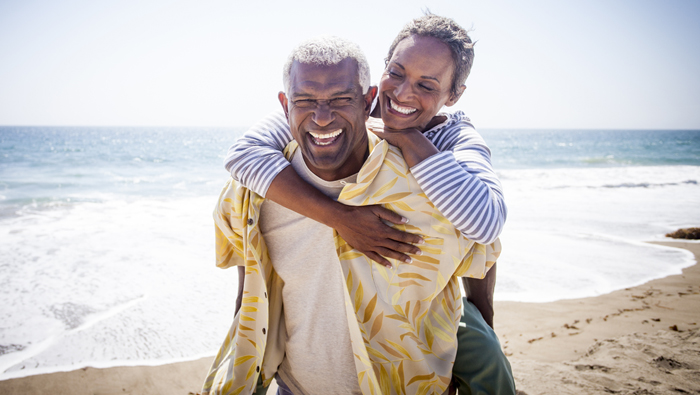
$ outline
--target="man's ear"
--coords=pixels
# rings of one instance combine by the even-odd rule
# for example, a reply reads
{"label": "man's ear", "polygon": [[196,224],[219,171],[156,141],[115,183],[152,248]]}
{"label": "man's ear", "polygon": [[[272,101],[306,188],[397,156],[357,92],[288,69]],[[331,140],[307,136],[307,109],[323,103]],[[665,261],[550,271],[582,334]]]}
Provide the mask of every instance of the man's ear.
{"label": "man's ear", "polygon": [[278,94],[278,99],[283,108],[286,118],[289,119],[288,104],[288,100],[284,92],[280,91]]}
{"label": "man's ear", "polygon": [[377,94],[378,90],[377,86],[370,86],[367,93],[365,94],[363,98],[365,103],[365,107],[364,110],[367,118],[370,114],[372,107],[372,103]]}
{"label": "man's ear", "polygon": [[465,90],[466,89],[466,85],[461,85],[458,89],[457,95],[453,94],[452,94],[450,98],[445,104],[445,106],[449,107],[454,105],[458,101]]}

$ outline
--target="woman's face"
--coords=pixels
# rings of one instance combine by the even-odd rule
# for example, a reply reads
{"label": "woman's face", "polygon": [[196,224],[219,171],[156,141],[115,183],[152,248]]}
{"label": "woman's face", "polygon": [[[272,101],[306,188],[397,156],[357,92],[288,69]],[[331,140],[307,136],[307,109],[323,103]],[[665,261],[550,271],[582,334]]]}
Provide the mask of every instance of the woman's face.
{"label": "woman's face", "polygon": [[399,129],[417,128],[423,132],[431,120],[444,105],[452,106],[460,96],[454,97],[451,92],[451,88],[454,65],[450,49],[446,44],[432,37],[412,35],[404,39],[397,45],[380,81],[379,88],[379,99],[382,119],[385,125],[393,129]]}

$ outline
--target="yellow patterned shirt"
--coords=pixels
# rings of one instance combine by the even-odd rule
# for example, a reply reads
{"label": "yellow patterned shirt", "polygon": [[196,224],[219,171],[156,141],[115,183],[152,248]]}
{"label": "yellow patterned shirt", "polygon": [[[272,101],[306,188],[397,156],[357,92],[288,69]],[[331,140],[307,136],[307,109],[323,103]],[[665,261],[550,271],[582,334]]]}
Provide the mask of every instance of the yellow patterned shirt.
{"label": "yellow patterned shirt", "polygon": [[[477,244],[467,239],[444,218],[421,190],[398,149],[369,133],[370,154],[358,174],[357,182],[344,187],[337,201],[350,205],[380,204],[408,218],[410,223],[395,228],[422,235],[426,243],[420,246],[423,255],[413,255],[411,264],[393,260],[391,269],[378,264],[352,248],[336,233],[335,242],[341,265],[333,269],[341,270],[346,282],[345,305],[359,386],[364,394],[443,394],[448,387],[457,348],[456,335],[462,309],[458,276],[482,278],[500,254],[500,241],[487,245]],[[224,268],[243,264],[246,273],[242,305],[215,359],[203,388],[204,394],[253,394],[260,374],[265,384],[269,384],[284,356],[284,325],[279,325],[282,314],[282,281],[273,268],[258,223],[263,198],[230,179],[222,191],[215,212],[217,266]],[[298,146],[293,140],[284,151],[289,160]]]}

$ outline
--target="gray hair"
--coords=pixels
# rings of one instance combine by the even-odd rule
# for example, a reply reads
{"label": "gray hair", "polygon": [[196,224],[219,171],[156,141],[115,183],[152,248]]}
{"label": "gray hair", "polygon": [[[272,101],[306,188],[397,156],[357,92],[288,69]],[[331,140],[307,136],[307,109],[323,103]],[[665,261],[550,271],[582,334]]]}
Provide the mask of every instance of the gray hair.
{"label": "gray hair", "polygon": [[452,81],[451,91],[453,95],[458,95],[460,86],[464,84],[470,72],[473,62],[474,56],[473,43],[466,30],[450,18],[433,15],[428,10],[424,16],[414,19],[404,26],[392,43],[385,61],[387,65],[393,55],[395,49],[402,40],[412,35],[436,38],[447,45],[450,49],[452,55],[454,66],[454,71]]}
{"label": "gray hair", "polygon": [[289,56],[284,66],[283,73],[283,78],[285,91],[288,95],[291,85],[290,76],[292,64],[296,61],[306,64],[329,65],[335,65],[348,58],[353,59],[357,62],[359,83],[361,84],[363,94],[366,94],[370,86],[370,72],[368,63],[363,53],[357,44],[344,39],[333,36],[320,36],[303,42],[295,48]]}

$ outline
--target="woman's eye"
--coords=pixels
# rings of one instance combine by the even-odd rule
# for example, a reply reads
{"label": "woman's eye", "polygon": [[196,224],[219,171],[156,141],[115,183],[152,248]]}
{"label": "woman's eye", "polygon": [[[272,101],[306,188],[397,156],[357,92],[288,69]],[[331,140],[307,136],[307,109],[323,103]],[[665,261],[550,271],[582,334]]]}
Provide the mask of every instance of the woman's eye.
{"label": "woman's eye", "polygon": [[431,91],[435,90],[431,87],[423,84],[419,84],[419,88],[420,87],[425,90],[427,91]]}
{"label": "woman's eye", "polygon": [[396,78],[400,78],[400,75],[397,73],[392,71],[388,71],[389,76],[392,77]]}

